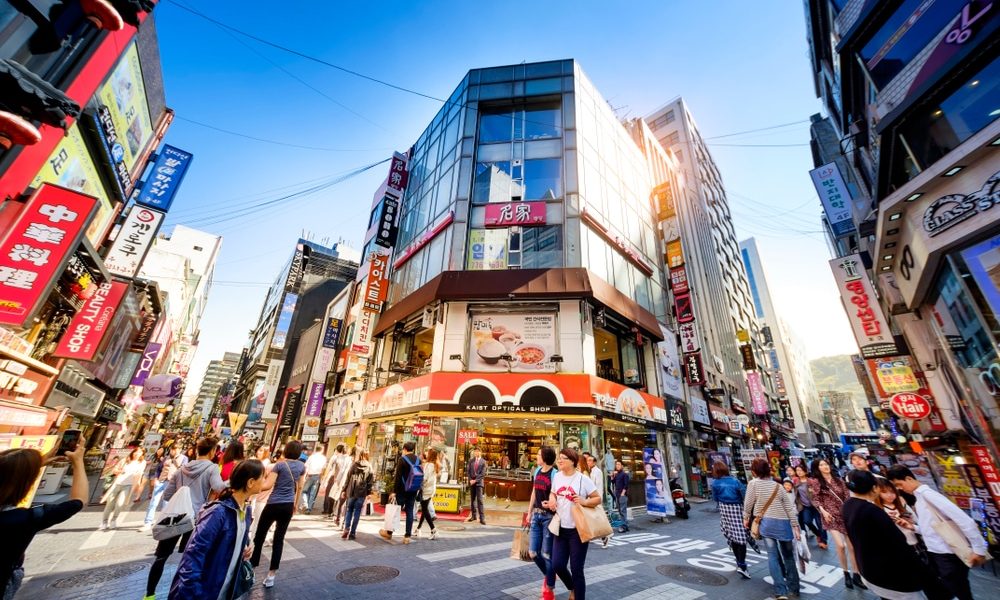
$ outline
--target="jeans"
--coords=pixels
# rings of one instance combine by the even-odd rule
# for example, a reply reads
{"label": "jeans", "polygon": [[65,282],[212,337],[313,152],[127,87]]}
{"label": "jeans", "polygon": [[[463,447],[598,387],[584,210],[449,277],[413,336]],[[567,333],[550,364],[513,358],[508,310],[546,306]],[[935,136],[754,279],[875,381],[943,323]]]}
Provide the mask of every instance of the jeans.
{"label": "jeans", "polygon": [[145,524],[149,525],[153,524],[155,513],[159,506],[168,481],[156,481],[154,484],[152,496],[144,521]]}
{"label": "jeans", "polygon": [[617,497],[618,510],[620,511],[621,518],[624,523],[622,527],[622,531],[629,531],[627,516],[628,514],[627,508],[628,504],[628,500],[627,495],[622,495]]}
{"label": "jeans", "polygon": [[319,491],[320,483],[320,474],[315,475],[307,475],[302,492],[302,500],[304,505],[304,509],[311,512]]}
{"label": "jeans", "polygon": [[255,532],[253,553],[250,562],[255,568],[260,564],[261,554],[268,530],[275,523],[275,532],[272,547],[269,570],[275,571],[279,568],[283,550],[283,543],[286,532],[293,515],[294,507],[293,502],[269,504],[265,506]]}
{"label": "jeans", "polygon": [[[585,600],[585,587],[584,566],[589,544],[582,542],[576,528],[561,528],[559,534],[553,541],[552,558],[546,577],[546,585],[553,589],[555,585],[555,579],[557,575],[567,585],[567,589],[573,591],[576,600]],[[571,583],[572,587],[566,583]]]}
{"label": "jeans", "polygon": [[433,498],[423,499],[423,497],[420,501],[421,514],[417,526],[418,531],[424,522],[427,521],[432,532],[435,530],[435,526],[434,522],[436,517],[433,506]]}
{"label": "jeans", "polygon": [[483,522],[485,521],[485,515],[483,505],[483,485],[476,485],[469,488],[470,495],[471,515],[470,515],[473,520],[477,520],[477,507],[478,509],[478,519]]}
{"label": "jeans", "polygon": [[155,558],[147,578],[147,586],[146,595],[151,596],[155,595],[156,588],[162,576],[165,564],[179,542],[179,552],[184,553],[192,532],[188,532],[183,535],[162,540],[158,542],[155,552]]}
{"label": "jeans", "polygon": [[346,502],[346,516],[344,520],[344,527],[350,537],[355,536],[357,527],[365,505],[366,497],[356,498],[351,497]]}
{"label": "jeans", "polygon": [[[529,552],[542,574],[547,576],[550,568],[553,543],[553,537],[548,528],[553,517],[553,513],[535,510],[529,522]],[[568,589],[572,582],[571,580],[563,580]]]}
{"label": "jeans", "polygon": [[111,491],[103,513],[102,522],[112,524],[116,521],[122,508],[131,501],[131,497],[133,486],[130,484],[116,484]]}
{"label": "jeans", "polygon": [[821,516],[817,508],[811,506],[804,507],[799,514],[799,519],[800,529],[808,528],[823,544],[828,544],[828,539],[827,534],[823,527]]}
{"label": "jeans", "polygon": [[774,595],[786,595],[790,592],[799,594],[800,584],[796,564],[794,541],[781,541],[768,537],[763,537],[768,553],[769,572],[773,581]]}
{"label": "jeans", "polygon": [[941,554],[928,552],[931,563],[938,576],[951,593],[960,600],[974,600],[968,578],[970,569],[955,554]]}

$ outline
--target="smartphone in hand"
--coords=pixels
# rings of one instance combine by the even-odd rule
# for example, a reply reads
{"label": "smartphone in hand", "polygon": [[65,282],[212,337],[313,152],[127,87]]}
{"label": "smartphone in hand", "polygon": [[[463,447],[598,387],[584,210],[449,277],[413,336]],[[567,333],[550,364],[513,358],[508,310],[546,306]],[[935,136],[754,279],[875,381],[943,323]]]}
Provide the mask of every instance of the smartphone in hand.
{"label": "smartphone in hand", "polygon": [[82,431],[79,429],[68,429],[64,431],[56,456],[65,456],[66,452],[76,450],[81,438]]}

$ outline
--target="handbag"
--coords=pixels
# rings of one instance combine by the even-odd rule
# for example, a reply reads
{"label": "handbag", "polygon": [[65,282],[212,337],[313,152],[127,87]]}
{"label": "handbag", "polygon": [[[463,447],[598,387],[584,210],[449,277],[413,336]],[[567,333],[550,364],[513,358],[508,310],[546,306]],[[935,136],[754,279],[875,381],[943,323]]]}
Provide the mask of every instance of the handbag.
{"label": "handbag", "polygon": [[249,560],[242,560],[239,565],[237,571],[234,575],[234,583],[233,592],[231,598],[235,600],[248,593],[255,583],[254,569]]}
{"label": "handbag", "polygon": [[613,531],[606,513],[601,505],[594,507],[585,507],[578,504],[573,504],[572,511],[578,534],[582,542],[586,543],[593,539],[606,537],[611,535]]}
{"label": "handbag", "polygon": [[956,523],[944,515],[930,502],[925,500],[927,505],[931,510],[935,518],[931,525],[934,530],[945,542],[948,546],[959,559],[970,568],[973,566],[972,560],[976,555],[968,541],[965,535]]}
{"label": "handbag", "polygon": [[530,546],[530,538],[528,528],[515,529],[510,554],[511,559],[524,561],[532,561],[529,550]]}
{"label": "handbag", "polygon": [[177,490],[165,507],[160,518],[155,524],[152,531],[152,536],[155,540],[160,541],[178,537],[193,530],[194,526],[194,511],[189,488],[184,486]]}
{"label": "handbag", "polygon": [[765,504],[760,515],[754,515],[751,524],[750,534],[754,539],[758,540],[762,538],[760,531],[760,524],[764,514],[765,514],[776,497],[781,486],[776,484],[775,488],[767,502]]}

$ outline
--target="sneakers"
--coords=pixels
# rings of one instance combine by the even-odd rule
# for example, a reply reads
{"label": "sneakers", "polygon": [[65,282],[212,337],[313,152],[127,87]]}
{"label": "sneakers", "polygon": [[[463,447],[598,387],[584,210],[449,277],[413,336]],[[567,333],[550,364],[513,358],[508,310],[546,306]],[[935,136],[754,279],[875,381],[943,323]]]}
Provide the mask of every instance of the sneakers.
{"label": "sneakers", "polygon": [[555,600],[554,590],[548,587],[545,581],[543,583],[541,593],[540,600]]}
{"label": "sneakers", "polygon": [[275,580],[275,576],[271,575],[266,577],[263,583],[263,587],[266,588],[270,588],[274,586]]}
{"label": "sneakers", "polygon": [[414,539],[418,539],[420,536],[420,531],[421,530],[417,529],[413,531],[412,536]]}
{"label": "sneakers", "polygon": [[392,532],[389,532],[383,529],[380,529],[378,533],[380,537],[387,541],[391,541],[392,537]]}
{"label": "sneakers", "polygon": [[409,536],[405,536],[403,540],[403,544],[406,545],[411,543],[411,537]]}
{"label": "sneakers", "polygon": [[476,517],[472,515],[471,515],[464,521],[470,523],[475,521],[476,519]]}
{"label": "sneakers", "polygon": [[744,579],[750,580],[751,578],[746,566],[738,566],[736,570],[739,575]]}
{"label": "sneakers", "polygon": [[118,525],[117,520],[116,520],[109,523],[108,522],[107,528],[113,530],[117,529]]}
{"label": "sneakers", "polygon": [[101,531],[105,531],[108,529],[108,525],[107,523],[102,521],[99,527],[100,532]]}
{"label": "sneakers", "polygon": [[429,540],[436,540],[437,538],[437,530],[433,528],[430,532]]}
{"label": "sneakers", "polygon": [[148,595],[143,597],[143,600],[156,600],[155,595]]}
{"label": "sneakers", "polygon": [[139,531],[145,533],[151,532],[153,527],[152,524],[146,523],[140,527]]}
{"label": "sneakers", "polygon": [[350,541],[351,540],[356,540],[356,536],[353,534],[349,535],[348,535],[347,539]]}
{"label": "sneakers", "polygon": [[775,596],[775,600],[789,600],[787,595],[780,594]]}
{"label": "sneakers", "polygon": [[610,535],[606,537],[602,538],[602,548],[607,548],[610,540]]}

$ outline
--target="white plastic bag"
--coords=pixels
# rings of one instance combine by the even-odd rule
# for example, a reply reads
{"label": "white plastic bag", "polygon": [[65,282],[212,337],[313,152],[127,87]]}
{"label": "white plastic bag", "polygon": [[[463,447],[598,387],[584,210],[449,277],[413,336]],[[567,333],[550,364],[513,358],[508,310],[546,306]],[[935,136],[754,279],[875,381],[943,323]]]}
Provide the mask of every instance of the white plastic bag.
{"label": "white plastic bag", "polygon": [[385,506],[384,522],[383,529],[391,534],[399,525],[400,521],[401,507],[397,504],[392,503]]}
{"label": "white plastic bag", "polygon": [[800,571],[804,574],[806,571],[807,566],[811,559],[811,552],[804,535],[803,535],[796,541],[796,552]]}
{"label": "white plastic bag", "polygon": [[159,541],[176,537],[193,530],[195,516],[189,488],[184,486],[177,490],[165,507],[154,525],[152,534],[154,539]]}

